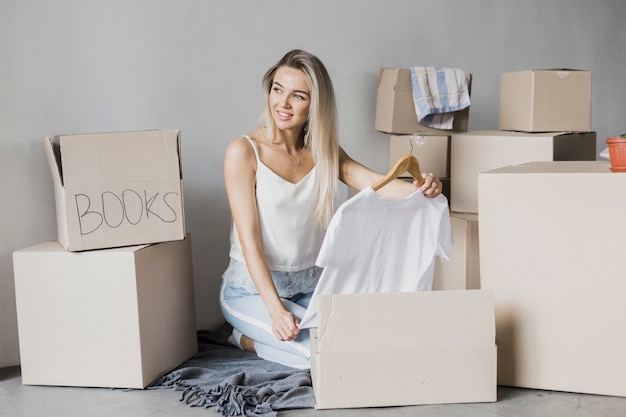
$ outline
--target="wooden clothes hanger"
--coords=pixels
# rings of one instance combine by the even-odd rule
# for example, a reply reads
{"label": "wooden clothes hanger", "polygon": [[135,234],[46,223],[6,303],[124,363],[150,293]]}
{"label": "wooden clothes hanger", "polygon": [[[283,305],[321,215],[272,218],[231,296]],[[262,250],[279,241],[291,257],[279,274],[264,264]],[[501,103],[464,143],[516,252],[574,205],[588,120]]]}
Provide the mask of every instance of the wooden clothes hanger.
{"label": "wooden clothes hanger", "polygon": [[408,172],[414,179],[423,184],[425,180],[422,176],[419,162],[415,156],[408,154],[399,159],[387,174],[382,178],[371,186],[374,191],[377,191],[403,173]]}

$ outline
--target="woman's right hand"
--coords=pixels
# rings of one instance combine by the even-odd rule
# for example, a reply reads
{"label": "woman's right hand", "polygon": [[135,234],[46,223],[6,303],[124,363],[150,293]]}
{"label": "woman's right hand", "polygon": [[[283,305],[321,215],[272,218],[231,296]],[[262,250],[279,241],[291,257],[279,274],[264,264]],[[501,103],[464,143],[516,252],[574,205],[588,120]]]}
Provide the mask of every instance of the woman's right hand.
{"label": "woman's right hand", "polygon": [[272,331],[279,340],[284,341],[290,341],[295,339],[299,333],[299,319],[292,313],[284,309],[283,309],[272,315]]}

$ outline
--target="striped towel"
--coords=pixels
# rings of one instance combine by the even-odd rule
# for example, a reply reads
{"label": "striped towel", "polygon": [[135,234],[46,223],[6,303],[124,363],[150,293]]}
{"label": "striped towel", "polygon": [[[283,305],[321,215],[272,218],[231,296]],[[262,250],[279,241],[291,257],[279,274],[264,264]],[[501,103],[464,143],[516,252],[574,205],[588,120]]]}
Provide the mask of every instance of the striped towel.
{"label": "striped towel", "polygon": [[468,86],[469,82],[469,74],[463,70],[454,68],[419,66],[410,67],[413,98],[418,121],[425,126],[438,129],[449,130],[453,128],[454,112],[470,106],[470,99]]}

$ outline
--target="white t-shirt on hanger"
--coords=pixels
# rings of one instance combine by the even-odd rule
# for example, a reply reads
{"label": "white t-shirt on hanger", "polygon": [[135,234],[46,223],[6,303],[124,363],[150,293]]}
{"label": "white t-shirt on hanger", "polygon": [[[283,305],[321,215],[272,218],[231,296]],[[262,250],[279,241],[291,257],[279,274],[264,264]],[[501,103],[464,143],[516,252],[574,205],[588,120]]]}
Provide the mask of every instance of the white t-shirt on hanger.
{"label": "white t-shirt on hanger", "polygon": [[341,205],[331,220],[325,235],[316,264],[324,269],[307,310],[300,324],[300,328],[317,327],[317,297],[321,294],[407,292],[431,290],[433,281],[436,257],[448,260],[448,254],[453,242],[447,198],[442,194],[435,198],[427,198],[420,189],[401,200],[387,200],[369,186]]}

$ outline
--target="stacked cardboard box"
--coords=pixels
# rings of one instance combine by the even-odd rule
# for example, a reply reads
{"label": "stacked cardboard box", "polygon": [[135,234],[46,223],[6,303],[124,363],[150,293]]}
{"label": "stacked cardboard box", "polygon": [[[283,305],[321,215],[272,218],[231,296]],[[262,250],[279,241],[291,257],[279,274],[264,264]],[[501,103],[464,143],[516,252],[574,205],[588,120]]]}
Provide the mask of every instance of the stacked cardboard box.
{"label": "stacked cardboard box", "polygon": [[[379,76],[377,99],[375,128],[380,131],[392,134],[390,138],[390,153],[389,164],[390,168],[402,155],[413,154],[419,161],[423,172],[431,173],[439,178],[443,185],[443,193],[451,204],[454,199],[455,190],[451,176],[452,154],[451,137],[467,131],[469,119],[469,107],[455,113],[453,129],[449,131],[439,130],[426,127],[418,123],[413,100],[410,70],[403,68],[381,68]],[[455,246],[449,262],[437,263],[433,289],[448,290],[479,288],[478,260],[471,259],[478,254],[473,248],[478,248],[477,232],[471,232],[464,238],[456,239],[457,234],[474,229],[477,220],[457,212],[451,206],[451,220],[454,228]]]}
{"label": "stacked cardboard box", "polygon": [[[498,382],[503,385],[598,394],[626,396],[622,376],[624,372],[623,337],[613,329],[621,327],[619,320],[623,287],[618,283],[622,268],[616,248],[626,225],[616,220],[625,209],[621,176],[611,173],[608,162],[596,162],[596,133],[591,131],[591,72],[576,70],[536,70],[501,74],[500,139],[481,134],[482,154],[498,155],[498,164],[474,163],[471,174],[477,183],[466,184],[472,191],[472,201],[467,197],[461,204],[476,207],[479,215],[481,286],[494,291],[499,357]],[[468,152],[471,138],[463,137],[451,144]],[[594,188],[594,197],[580,198],[580,190]],[[504,157],[504,149],[509,149],[512,155]],[[451,169],[460,169],[464,166],[460,162]]]}
{"label": "stacked cardboard box", "polygon": [[502,73],[500,83],[500,130],[535,132],[557,132],[561,131],[578,132],[591,132],[591,105],[592,79],[590,71],[582,70],[558,69],[547,69],[545,70],[532,70]]}
{"label": "stacked cardboard box", "polygon": [[[535,70],[502,74],[500,93],[500,130],[494,131],[483,130],[452,134],[450,148],[450,204],[452,217],[464,213],[479,215],[477,182],[479,173],[504,166],[533,161],[590,161],[596,159],[596,133],[590,130],[591,94],[591,73],[587,71],[565,70]],[[480,265],[480,251],[475,251],[472,256],[478,257],[472,265]],[[478,248],[479,232],[474,235],[473,246]],[[480,283],[480,271],[477,276]]]}
{"label": "stacked cardboard box", "polygon": [[624,269],[624,237],[626,233],[626,174],[611,172],[609,161],[538,161],[490,170],[479,175],[481,276],[483,288],[494,290],[496,319],[496,338],[499,349],[498,380],[501,385],[594,394],[626,396],[626,317],[623,310],[626,285]]}
{"label": "stacked cardboard box", "polygon": [[55,189],[58,242],[48,242],[13,252],[22,380],[24,384],[132,388],[144,388],[157,377],[181,363],[197,351],[190,235],[185,233],[180,155],[180,133],[177,129],[148,131],[56,136],[43,139]]}
{"label": "stacked cardboard box", "polygon": [[435,276],[433,282],[433,290],[447,290],[480,289],[479,241],[478,238],[478,215],[471,213],[451,213],[450,219],[454,241],[453,246],[449,254],[449,260],[435,263]]}
{"label": "stacked cardboard box", "polygon": [[[450,135],[455,132],[467,132],[470,107],[455,112],[452,130],[442,130],[428,127],[418,122],[414,104],[410,68],[380,68],[376,106],[375,130],[391,134],[390,141],[390,168],[402,155],[411,154],[417,157],[423,172],[432,173],[442,181],[444,186],[444,195],[450,199]],[[468,88],[471,93],[471,74]]]}
{"label": "stacked cardboard box", "polygon": [[477,196],[477,177],[480,172],[504,166],[537,160],[544,161],[596,160],[596,133],[591,131],[591,72],[576,70],[533,70],[501,74],[500,88],[500,131],[476,131],[451,135],[451,211],[478,213]]}
{"label": "stacked cardboard box", "polygon": [[[424,135],[441,135],[450,132],[428,127],[418,122],[414,104],[410,68],[380,68],[376,107],[375,130],[388,133],[408,135],[418,132]],[[468,107],[455,113],[453,127],[451,132],[462,132],[467,131],[470,107]],[[469,87],[471,91],[471,74]]]}
{"label": "stacked cardboard box", "polygon": [[[452,132],[449,145],[450,207],[455,245],[450,262],[438,264],[434,289],[477,288],[494,291],[498,345],[501,349],[497,382],[505,385],[626,396],[621,380],[623,356],[616,347],[624,342],[599,323],[612,323],[619,314],[620,287],[615,280],[620,271],[615,239],[625,228],[610,217],[595,223],[588,213],[624,211],[616,182],[620,179],[612,175],[608,163],[596,162],[596,133],[591,130],[591,75],[589,71],[554,69],[506,73],[501,75],[500,131]],[[377,129],[391,133],[394,126],[401,126],[407,135],[418,129],[388,117],[380,118],[377,110]],[[587,199],[581,204],[578,190],[587,188],[601,183],[598,198]],[[407,85],[395,83],[396,96],[407,100]],[[396,106],[389,92],[383,103]],[[406,149],[408,138],[394,140]],[[407,113],[400,112],[397,120],[407,119]],[[590,303],[596,306],[588,310],[580,307]]]}
{"label": "stacked cardboard box", "polygon": [[53,180],[55,194],[58,238],[65,250],[78,251],[160,242],[183,239],[185,235],[182,176],[180,153],[180,132],[176,130],[154,130],[148,131],[76,135],[64,135],[44,138],[44,144]]}
{"label": "stacked cardboard box", "polygon": [[452,135],[451,170],[451,199],[450,204],[452,212],[479,213],[478,200],[478,188],[477,183],[479,173],[504,166],[533,161],[595,160],[596,152],[596,132],[538,132],[490,131],[473,131],[465,133]]}

